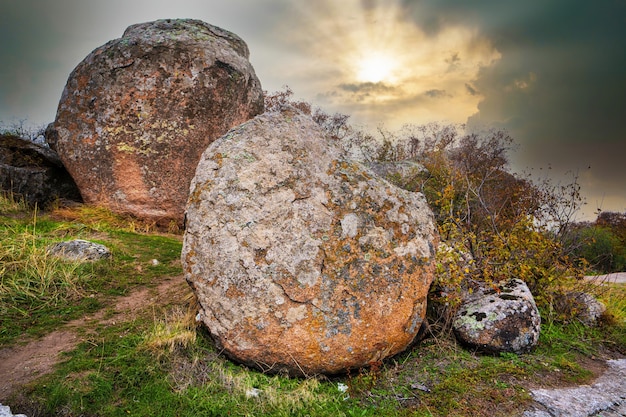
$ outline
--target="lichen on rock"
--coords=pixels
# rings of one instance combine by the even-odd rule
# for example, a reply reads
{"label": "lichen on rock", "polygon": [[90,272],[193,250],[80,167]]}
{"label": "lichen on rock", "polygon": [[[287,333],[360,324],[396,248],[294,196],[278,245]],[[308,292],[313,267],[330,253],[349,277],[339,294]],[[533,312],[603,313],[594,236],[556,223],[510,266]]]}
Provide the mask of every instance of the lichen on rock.
{"label": "lichen on rock", "polygon": [[535,346],[539,337],[541,319],[533,297],[525,283],[518,279],[511,279],[492,288],[484,288],[471,295],[461,305],[453,320],[453,329],[460,342],[482,351],[490,353],[509,352],[520,353],[527,352]]}
{"label": "lichen on rock", "polygon": [[195,291],[201,306],[200,317],[224,352],[238,361],[267,371],[294,374],[335,373],[369,364],[404,350],[416,336],[424,317],[427,291],[433,278],[433,259],[437,238],[433,216],[422,195],[397,188],[356,162],[344,159],[341,152],[331,144],[310,117],[288,107],[281,112],[264,114],[236,128],[212,144],[203,155],[191,186],[182,258],[186,278]]}
{"label": "lichen on rock", "polygon": [[234,34],[201,21],[188,19],[165,19],[131,26],[119,37],[92,51],[70,74],[59,104],[55,122],[48,128],[47,137],[78,186],[86,203],[105,206],[117,212],[130,213],[140,218],[165,224],[182,222],[190,182],[201,154],[211,142],[229,130],[263,111],[262,88],[249,61],[249,51],[244,41]]}

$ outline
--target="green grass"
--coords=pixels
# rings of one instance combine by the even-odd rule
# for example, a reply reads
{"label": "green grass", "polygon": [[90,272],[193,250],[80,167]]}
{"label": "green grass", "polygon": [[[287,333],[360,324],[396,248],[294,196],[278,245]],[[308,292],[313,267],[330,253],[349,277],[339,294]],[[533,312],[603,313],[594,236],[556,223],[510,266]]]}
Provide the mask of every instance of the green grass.
{"label": "green grass", "polygon": [[[295,379],[277,375],[267,375],[231,362],[215,348],[208,333],[194,321],[195,304],[183,294],[174,295],[163,305],[147,306],[123,320],[90,323],[80,330],[82,343],[65,355],[53,373],[43,376],[27,386],[23,392],[7,400],[14,411],[29,415],[142,416],[518,416],[530,402],[529,387],[543,384],[554,385],[588,383],[593,376],[585,364],[610,352],[626,353],[626,287],[614,286],[601,291],[601,296],[611,311],[599,328],[590,328],[577,324],[543,323],[539,344],[532,354],[519,355],[484,356],[460,348],[449,334],[427,339],[406,352],[369,368],[334,377]],[[0,214],[1,306],[0,347],[18,343],[24,333],[34,338],[56,329],[66,322],[112,305],[114,299],[140,287],[154,287],[165,277],[180,275],[181,235],[157,233],[151,226],[117,216],[101,209],[81,207],[58,210],[50,214]],[[82,237],[104,244],[113,251],[113,259],[89,264],[68,263],[49,257],[45,249],[50,243]]]}
{"label": "green grass", "polygon": [[[155,277],[178,275],[182,273],[179,260],[181,247],[181,236],[146,235],[109,226],[101,220],[87,224],[41,216],[35,212],[28,216],[0,215],[0,347],[14,341],[22,335],[38,336],[63,323],[100,309],[111,296],[123,295],[139,285],[150,285]],[[76,238],[87,239],[107,246],[113,252],[113,259],[92,263],[69,262],[50,255],[47,249],[53,243]]]}

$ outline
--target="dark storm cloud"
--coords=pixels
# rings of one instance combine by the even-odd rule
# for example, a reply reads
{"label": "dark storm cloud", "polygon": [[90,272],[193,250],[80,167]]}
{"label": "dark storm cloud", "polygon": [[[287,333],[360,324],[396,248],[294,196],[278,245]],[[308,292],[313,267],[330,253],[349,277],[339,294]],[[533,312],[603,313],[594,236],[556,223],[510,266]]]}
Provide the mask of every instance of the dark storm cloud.
{"label": "dark storm cloud", "polygon": [[564,0],[497,1],[429,0],[414,1],[406,0],[405,5],[410,9],[413,20],[432,37],[448,25],[463,25],[476,27],[490,39],[501,54],[501,59],[492,66],[484,68],[477,79],[465,86],[469,94],[481,93],[484,98],[479,105],[479,112],[468,120],[470,125],[493,125],[509,130],[521,145],[520,152],[515,159],[519,166],[544,166],[550,164],[555,172],[585,172],[585,179],[591,186],[586,191],[592,199],[604,193],[612,201],[622,201],[610,209],[626,211],[626,171],[622,162],[626,151],[626,2],[619,0],[602,0],[597,2]]}

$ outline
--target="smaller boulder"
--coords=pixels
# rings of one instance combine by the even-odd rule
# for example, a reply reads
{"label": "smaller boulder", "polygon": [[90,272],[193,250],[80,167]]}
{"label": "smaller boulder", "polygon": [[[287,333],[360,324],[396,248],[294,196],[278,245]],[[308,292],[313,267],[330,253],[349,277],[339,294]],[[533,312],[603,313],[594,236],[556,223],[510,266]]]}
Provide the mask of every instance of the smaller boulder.
{"label": "smaller boulder", "polygon": [[110,251],[105,245],[79,239],[63,242],[52,245],[49,249],[49,253],[53,255],[58,256],[71,261],[87,261],[92,262],[113,257]]}
{"label": "smaller boulder", "polygon": [[578,320],[584,325],[592,327],[597,325],[599,320],[606,310],[605,305],[589,293],[578,291],[569,291],[557,295],[555,302],[555,309],[563,318]]}
{"label": "smaller boulder", "polygon": [[82,201],[80,193],[75,183],[63,165],[57,154],[49,148],[19,137],[5,134],[0,136],[0,189],[20,196],[31,205],[44,206],[58,199],[77,201]]}
{"label": "smaller boulder", "polygon": [[463,344],[487,353],[498,353],[502,352],[523,353],[533,348],[538,342],[540,331],[540,316],[533,297],[526,284],[518,279],[513,279],[494,288],[478,290],[462,303],[453,320],[453,330],[458,340]]}

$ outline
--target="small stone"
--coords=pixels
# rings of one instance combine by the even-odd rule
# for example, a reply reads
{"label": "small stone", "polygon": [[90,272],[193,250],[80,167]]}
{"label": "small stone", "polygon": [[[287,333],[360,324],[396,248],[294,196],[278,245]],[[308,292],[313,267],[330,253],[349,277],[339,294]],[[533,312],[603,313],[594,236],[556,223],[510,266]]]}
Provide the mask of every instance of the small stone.
{"label": "small stone", "polygon": [[585,325],[592,327],[597,325],[600,319],[606,310],[606,306],[592,295],[588,293],[580,291],[569,291],[564,293],[556,294],[555,309],[565,317],[570,317],[576,319]]}
{"label": "small stone", "polygon": [[110,250],[104,245],[80,239],[70,241],[62,242],[52,245],[49,249],[50,254],[64,258],[71,261],[92,261],[90,262],[111,258],[112,256]]}
{"label": "small stone", "polygon": [[453,329],[457,338],[461,343],[482,351],[490,353],[510,352],[517,353],[527,352],[535,346],[539,338],[541,319],[533,297],[525,283],[518,279],[513,279],[499,285],[496,289],[483,289],[476,292],[463,301],[453,320]]}
{"label": "small stone", "polygon": [[0,417],[26,417],[26,415],[22,414],[12,414],[10,407],[8,406],[2,405],[0,402]]}

